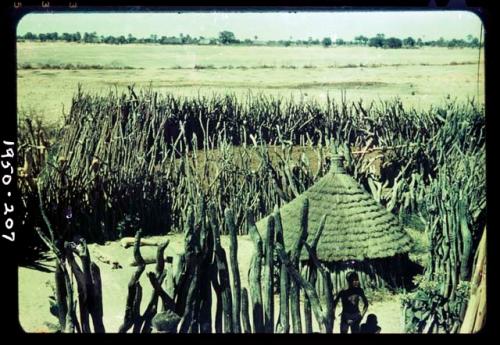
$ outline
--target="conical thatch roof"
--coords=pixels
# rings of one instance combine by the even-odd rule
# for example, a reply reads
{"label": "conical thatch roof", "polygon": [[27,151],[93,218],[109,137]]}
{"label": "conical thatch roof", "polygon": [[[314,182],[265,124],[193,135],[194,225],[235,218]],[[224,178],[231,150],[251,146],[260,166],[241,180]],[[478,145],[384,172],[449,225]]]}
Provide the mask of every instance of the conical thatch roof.
{"label": "conical thatch roof", "polygon": [[[334,155],[331,170],[316,183],[298,197],[280,208],[286,249],[290,251],[300,232],[301,209],[305,197],[309,199],[308,243],[310,243],[320,223],[322,216],[326,213],[326,224],[317,247],[317,254],[320,261],[328,262],[385,258],[408,252],[411,244],[411,239],[399,223],[395,216],[374,200],[372,196],[349,175],[343,169],[340,155]],[[262,235],[266,232],[267,216],[256,224]],[[302,258],[307,258],[307,252],[303,249]]]}

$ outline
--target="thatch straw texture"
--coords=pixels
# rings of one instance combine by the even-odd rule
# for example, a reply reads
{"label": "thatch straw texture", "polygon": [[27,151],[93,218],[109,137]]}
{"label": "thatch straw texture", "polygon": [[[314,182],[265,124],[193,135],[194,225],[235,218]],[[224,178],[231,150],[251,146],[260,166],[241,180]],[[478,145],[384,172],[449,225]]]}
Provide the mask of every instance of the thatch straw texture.
{"label": "thatch straw texture", "polygon": [[[309,198],[309,205],[308,242],[310,242],[320,223],[321,217],[326,214],[326,224],[317,247],[317,254],[320,261],[328,262],[385,258],[408,252],[411,245],[411,239],[399,223],[396,217],[375,201],[369,193],[341,168],[340,159],[334,160],[331,170],[322,178],[306,191],[280,209],[283,225],[284,238],[287,249],[291,249],[300,232],[300,215],[304,198]],[[265,232],[267,221],[267,216],[256,224],[261,233]],[[308,254],[303,250],[301,257],[306,260]]]}

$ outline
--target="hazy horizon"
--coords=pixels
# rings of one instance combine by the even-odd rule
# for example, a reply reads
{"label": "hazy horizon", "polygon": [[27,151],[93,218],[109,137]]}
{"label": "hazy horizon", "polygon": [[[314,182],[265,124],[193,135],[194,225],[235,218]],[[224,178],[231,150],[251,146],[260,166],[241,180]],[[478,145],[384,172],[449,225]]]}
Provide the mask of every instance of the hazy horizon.
{"label": "hazy horizon", "polygon": [[379,33],[389,36],[402,38],[411,36],[425,40],[450,39],[463,39],[470,35],[479,38],[482,23],[474,13],[463,11],[400,11],[349,12],[345,11],[319,12],[293,12],[289,11],[257,12],[212,12],[193,12],[159,13],[155,12],[109,13],[31,13],[23,17],[18,24],[17,35],[23,35],[28,32],[36,33],[59,32],[57,33],[95,32],[100,36],[117,36],[130,34],[139,38],[149,37],[154,34],[158,36],[178,36],[182,33],[194,37],[217,37],[222,30],[232,31],[238,39],[279,40],[306,40],[310,37],[317,39],[327,37],[351,40],[360,35],[372,37]]}

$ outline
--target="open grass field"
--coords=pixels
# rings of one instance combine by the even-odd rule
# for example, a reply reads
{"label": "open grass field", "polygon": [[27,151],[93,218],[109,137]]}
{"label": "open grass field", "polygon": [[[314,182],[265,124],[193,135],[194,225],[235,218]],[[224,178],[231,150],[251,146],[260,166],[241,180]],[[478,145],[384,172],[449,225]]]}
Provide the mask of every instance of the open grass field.
{"label": "open grass field", "polygon": [[[240,95],[259,92],[286,97],[313,98],[322,102],[328,95],[339,99],[344,91],[346,99],[356,101],[362,98],[364,103],[389,99],[400,98],[406,106],[426,109],[433,105],[442,104],[447,97],[460,100],[478,96],[478,51],[474,49],[425,48],[415,49],[380,49],[364,47],[253,47],[141,45],[122,45],[20,42],[18,46],[17,56],[18,68],[18,109],[20,113],[36,113],[51,122],[60,120],[63,111],[67,112],[78,83],[87,91],[106,92],[115,88],[122,89],[131,84],[141,87],[150,85],[158,91],[167,91],[179,95],[191,96],[217,93],[221,94],[234,93]],[[479,100],[484,98],[484,61],[481,55],[479,70]]]}

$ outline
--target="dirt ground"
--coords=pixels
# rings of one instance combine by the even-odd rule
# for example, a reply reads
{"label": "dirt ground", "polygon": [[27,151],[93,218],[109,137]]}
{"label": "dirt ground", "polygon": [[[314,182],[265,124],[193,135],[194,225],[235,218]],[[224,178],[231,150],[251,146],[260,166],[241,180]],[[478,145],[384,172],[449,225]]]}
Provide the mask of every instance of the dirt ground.
{"label": "dirt ground", "polygon": [[[129,265],[133,258],[132,247],[126,249],[121,246],[119,242],[115,241],[102,246],[93,244],[89,245],[90,257],[100,266],[103,288],[104,324],[107,332],[113,333],[117,331],[123,320],[128,282],[135,268]],[[19,323],[26,332],[53,332],[57,319],[49,312],[49,297],[52,293],[53,279],[53,261],[47,260],[41,263],[50,269],[45,270],[23,267],[19,267]],[[376,302],[369,306],[368,314],[372,313],[376,314],[383,333],[402,333],[400,318],[401,313],[398,294],[386,297],[382,302]],[[240,268],[241,287],[248,287],[248,280],[247,273],[253,251],[253,244],[248,236],[239,236],[238,241],[238,260]],[[170,243],[166,251],[166,255],[179,254],[183,253],[183,234],[176,234],[159,237],[149,237],[149,239],[160,240],[170,239]],[[149,264],[141,278],[141,283],[144,292],[141,307],[141,312],[145,309],[152,289],[146,275],[147,271],[154,271],[154,264]],[[102,253],[117,260],[123,268],[119,269],[114,269],[109,265],[96,260],[97,253]],[[144,246],[140,248],[143,257],[155,256],[156,247]],[[222,245],[228,252],[229,239],[226,235],[221,237]],[[275,295],[275,315],[279,312],[279,297]],[[339,333],[339,316],[334,324],[334,333]],[[317,330],[313,315],[313,332]],[[340,305],[335,314],[340,314]]]}

